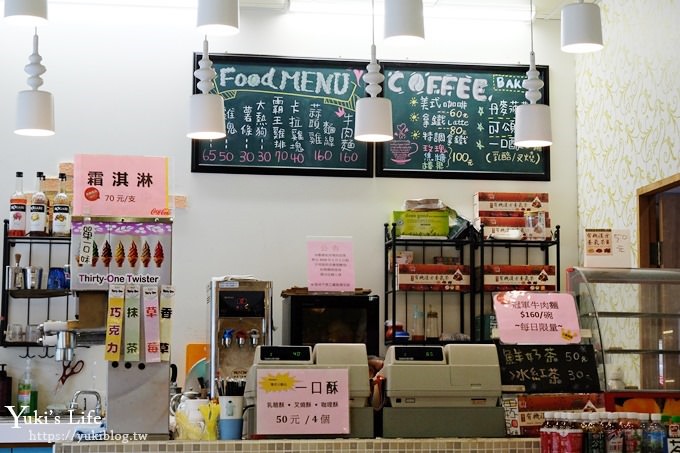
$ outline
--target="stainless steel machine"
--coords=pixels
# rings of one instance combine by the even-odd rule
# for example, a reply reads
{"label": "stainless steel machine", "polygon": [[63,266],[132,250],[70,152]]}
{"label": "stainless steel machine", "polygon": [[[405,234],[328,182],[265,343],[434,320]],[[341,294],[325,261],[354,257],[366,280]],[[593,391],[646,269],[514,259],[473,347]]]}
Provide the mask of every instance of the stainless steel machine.
{"label": "stainless steel machine", "polygon": [[212,397],[217,397],[216,379],[245,380],[248,370],[252,364],[257,345],[269,345],[271,341],[271,317],[272,285],[270,281],[263,281],[247,276],[225,276],[212,278],[209,289],[210,315],[210,393]]}
{"label": "stainless steel machine", "polygon": [[449,344],[445,346],[390,346],[387,351],[383,368],[379,373],[385,378],[387,403],[383,410],[383,438],[409,437],[505,437],[504,411],[499,402],[501,391],[500,369],[495,344]]}

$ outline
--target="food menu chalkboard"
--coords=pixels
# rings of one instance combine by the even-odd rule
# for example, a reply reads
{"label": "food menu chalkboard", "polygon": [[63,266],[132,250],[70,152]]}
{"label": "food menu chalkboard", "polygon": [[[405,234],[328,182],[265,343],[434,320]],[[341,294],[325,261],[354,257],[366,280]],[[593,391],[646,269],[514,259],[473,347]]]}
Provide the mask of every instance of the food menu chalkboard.
{"label": "food menu chalkboard", "polygon": [[[355,102],[364,95],[363,75],[366,71],[366,62],[293,59],[249,56],[210,55],[216,74],[215,82],[216,90],[224,99],[227,137],[223,140],[192,140],[192,172],[255,173],[373,177],[373,157],[366,143],[354,141]],[[195,55],[195,69],[201,56]]]}
{"label": "food menu chalkboard", "polygon": [[[528,68],[524,66],[490,66],[392,62],[383,62],[381,64],[385,75],[384,96],[392,101],[394,132],[394,139],[379,147],[377,161],[377,175],[391,177],[463,178],[492,179],[549,180],[549,148],[519,149],[514,146],[514,125],[515,107],[526,102],[525,89],[521,87]],[[548,103],[548,68],[542,66],[537,68],[545,84],[540,102]]]}
{"label": "food menu chalkboard", "polygon": [[528,393],[579,393],[600,392],[600,385],[593,345],[508,345],[498,344],[497,348],[501,375],[501,384],[509,386],[520,386],[524,388],[520,391]]}

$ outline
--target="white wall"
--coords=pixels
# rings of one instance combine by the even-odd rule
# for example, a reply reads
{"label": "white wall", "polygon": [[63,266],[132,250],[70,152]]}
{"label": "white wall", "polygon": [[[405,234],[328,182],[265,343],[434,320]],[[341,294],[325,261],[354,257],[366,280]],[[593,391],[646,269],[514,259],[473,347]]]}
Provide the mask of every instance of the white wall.
{"label": "white wall", "polygon": [[[406,198],[437,197],[469,218],[472,214],[472,196],[475,191],[548,191],[551,196],[551,217],[562,226],[562,269],[577,263],[574,58],[559,51],[559,21],[535,23],[535,47],[538,64],[550,65],[550,94],[554,142],[551,155],[551,182],[307,177],[190,173],[190,142],[185,136],[192,82],[192,52],[200,50],[202,37],[192,28],[194,11],[186,9],[107,8],[56,4],[50,9],[51,23],[40,30],[42,57],[47,69],[44,88],[54,93],[57,134],[50,138],[27,138],[13,135],[15,92],[26,88],[23,69],[31,49],[31,30],[0,25],[0,62],[3,68],[0,78],[0,169],[0,193],[9,195],[13,189],[13,172],[19,169],[32,176],[37,169],[56,175],[58,161],[70,161],[76,153],[169,155],[173,160],[174,193],[188,196],[189,208],[175,212],[172,276],[178,292],[173,339],[173,360],[184,370],[184,344],[207,341],[207,311],[204,288],[212,275],[249,274],[274,282],[274,306],[278,306],[282,289],[306,285],[305,244],[306,235],[346,235],[353,236],[358,285],[383,295],[383,224]],[[240,34],[232,38],[211,39],[212,52],[220,52],[327,58],[368,59],[370,40],[369,16],[332,16],[282,15],[244,9]],[[524,23],[471,23],[467,25],[428,18],[426,45],[401,49],[377,43],[379,59],[504,64],[529,63],[529,25]],[[100,348],[77,353],[100,364],[84,371],[78,386],[105,388]],[[41,407],[46,404],[60,370],[54,362],[41,361],[36,367],[41,389]],[[9,372],[18,379],[23,365],[15,349],[1,349],[0,361],[10,363]],[[71,386],[52,399],[61,400],[70,397]],[[279,310],[275,309],[275,324],[280,322]]]}

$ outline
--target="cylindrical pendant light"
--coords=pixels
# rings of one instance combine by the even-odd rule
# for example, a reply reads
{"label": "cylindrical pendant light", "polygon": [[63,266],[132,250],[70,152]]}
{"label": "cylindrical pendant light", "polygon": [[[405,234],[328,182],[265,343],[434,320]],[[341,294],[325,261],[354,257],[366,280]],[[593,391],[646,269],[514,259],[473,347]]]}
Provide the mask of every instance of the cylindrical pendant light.
{"label": "cylindrical pendant light", "polygon": [[222,96],[218,94],[210,93],[214,86],[214,80],[216,73],[209,58],[208,47],[207,37],[203,43],[203,54],[201,59],[198,64],[199,68],[193,73],[198,80],[197,87],[202,93],[192,95],[190,101],[190,110],[189,131],[186,136],[193,139],[218,139],[226,137],[226,130],[224,108],[224,100]]}
{"label": "cylindrical pendant light", "polygon": [[240,13],[239,8],[239,0],[199,0],[198,5],[197,26],[199,31],[205,35],[233,35],[239,32]]}
{"label": "cylindrical pendant light", "polygon": [[385,0],[384,31],[384,36],[386,40],[393,41],[410,41],[414,42],[424,40],[425,36],[424,31],[423,4],[422,0]]}
{"label": "cylindrical pendant light", "polygon": [[34,136],[49,136],[54,134],[54,118],[53,97],[50,92],[37,90],[44,83],[40,76],[46,72],[45,66],[41,64],[42,58],[39,53],[38,47],[39,41],[38,36],[36,31],[33,38],[33,52],[29,57],[29,64],[25,66],[25,72],[29,75],[27,82],[31,89],[18,92],[17,105],[16,127],[14,132],[19,135]]}
{"label": "cylindrical pendant light", "polygon": [[515,118],[515,146],[523,148],[530,148],[550,146],[552,144],[551,131],[551,118],[549,106],[544,104],[523,104],[516,107]]}
{"label": "cylindrical pendant light", "polygon": [[593,3],[585,3],[581,0],[581,2],[567,5],[562,8],[561,13],[561,47],[562,51],[572,53],[584,53],[598,51],[603,48],[603,43],[600,10],[599,6]]}
{"label": "cylindrical pendant light", "polygon": [[366,97],[358,100],[356,106],[355,131],[355,139],[359,141],[368,142],[381,142],[388,141],[393,139],[392,123],[392,108],[390,100],[384,98],[372,97]]}
{"label": "cylindrical pendant light", "polygon": [[7,20],[21,25],[36,26],[44,25],[47,20],[47,0],[5,0],[4,12],[4,16]]}

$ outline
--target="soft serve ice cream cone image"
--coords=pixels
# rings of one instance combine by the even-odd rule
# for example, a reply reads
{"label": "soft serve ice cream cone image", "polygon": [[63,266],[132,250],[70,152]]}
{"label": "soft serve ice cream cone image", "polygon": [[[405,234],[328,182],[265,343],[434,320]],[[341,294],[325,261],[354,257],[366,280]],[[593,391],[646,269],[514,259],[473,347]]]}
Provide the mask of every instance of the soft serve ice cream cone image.
{"label": "soft serve ice cream cone image", "polygon": [[149,265],[151,258],[150,247],[147,241],[144,241],[143,248],[142,246],[142,251],[141,260],[143,267],[147,268]]}
{"label": "soft serve ice cream cone image", "polygon": [[118,241],[115,252],[114,257],[114,259],[117,265],[117,267],[122,267],[122,265],[125,259],[125,250],[121,241]]}
{"label": "soft serve ice cream cone image", "polygon": [[162,244],[158,241],[155,247],[154,254],[154,261],[156,265],[157,268],[160,268],[164,259],[164,253]]}
{"label": "soft serve ice cream cone image", "polygon": [[105,267],[109,267],[111,259],[112,259],[112,252],[111,247],[108,240],[107,239],[104,243],[101,254],[101,258],[103,262]]}
{"label": "soft serve ice cream cone image", "polygon": [[135,241],[133,240],[131,243],[130,247],[129,247],[127,256],[130,266],[134,268],[137,262],[138,258],[138,251],[137,246]]}

